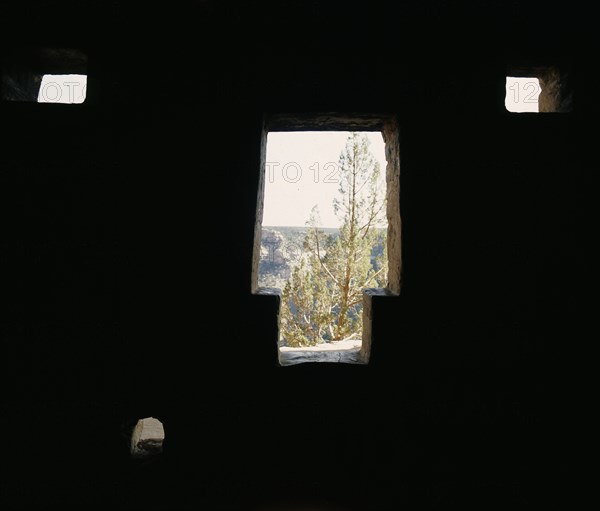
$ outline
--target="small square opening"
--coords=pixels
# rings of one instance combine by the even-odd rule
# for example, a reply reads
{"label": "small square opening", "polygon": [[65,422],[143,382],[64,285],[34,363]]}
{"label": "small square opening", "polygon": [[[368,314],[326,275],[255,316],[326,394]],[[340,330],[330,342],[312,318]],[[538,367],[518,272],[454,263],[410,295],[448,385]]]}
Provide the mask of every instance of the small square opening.
{"label": "small square opening", "polygon": [[567,73],[555,66],[511,66],[506,77],[505,92],[505,107],[508,112],[515,113],[555,113],[570,112],[572,108],[572,95],[568,83]]}
{"label": "small square opening", "polygon": [[79,104],[84,102],[86,98],[87,82],[87,76],[75,74],[59,75],[45,74],[42,78],[38,95],[37,102],[43,103]]}
{"label": "small square opening", "polygon": [[57,48],[33,48],[27,47],[5,52],[0,57],[0,98],[5,101],[22,102],[72,104],[80,104],[85,102],[87,89],[87,54],[79,49]]}
{"label": "small square opening", "polygon": [[514,77],[508,76],[506,79],[506,88],[505,107],[510,112],[522,113],[523,112],[539,112],[539,98],[541,91],[539,79],[535,77]]}

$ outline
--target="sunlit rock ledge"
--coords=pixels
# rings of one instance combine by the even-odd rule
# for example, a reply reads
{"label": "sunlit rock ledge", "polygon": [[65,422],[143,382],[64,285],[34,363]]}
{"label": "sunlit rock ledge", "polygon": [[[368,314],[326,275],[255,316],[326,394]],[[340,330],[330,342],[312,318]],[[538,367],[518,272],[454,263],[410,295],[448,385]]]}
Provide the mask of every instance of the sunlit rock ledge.
{"label": "sunlit rock ledge", "polygon": [[134,458],[143,458],[162,453],[163,447],[163,443],[165,436],[163,424],[158,419],[151,417],[147,417],[138,421],[132,433],[131,442],[131,453]]}
{"label": "sunlit rock ledge", "polygon": [[352,339],[335,342],[324,343],[308,347],[279,347],[279,361],[281,365],[290,365],[308,362],[314,362],[361,363],[360,354],[362,343],[361,339]]}

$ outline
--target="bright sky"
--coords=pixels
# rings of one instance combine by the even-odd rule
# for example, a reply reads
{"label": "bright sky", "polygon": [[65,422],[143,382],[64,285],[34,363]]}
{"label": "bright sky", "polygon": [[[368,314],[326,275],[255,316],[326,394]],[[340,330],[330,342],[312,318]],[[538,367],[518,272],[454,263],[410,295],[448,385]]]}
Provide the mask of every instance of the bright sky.
{"label": "bright sky", "polygon": [[83,103],[86,97],[87,79],[87,75],[70,74],[62,75],[55,75],[47,74],[42,77],[40,88],[38,95],[38,103],[53,103],[74,104]]}
{"label": "bright sky", "polygon": [[[309,132],[268,132],[265,177],[265,186],[263,226],[304,226],[314,205],[318,205],[323,227],[339,227],[339,221],[333,211],[333,199],[338,195],[339,181],[338,162],[339,156],[345,145],[349,132],[313,131]],[[365,132],[371,142],[370,149],[373,155],[380,162],[382,183],[384,182],[386,164],[383,138],[381,132]]]}
{"label": "bright sky", "polygon": [[541,87],[537,78],[529,77],[506,77],[506,89],[505,106],[508,111],[521,113],[524,112],[538,112],[538,98],[541,91]]}

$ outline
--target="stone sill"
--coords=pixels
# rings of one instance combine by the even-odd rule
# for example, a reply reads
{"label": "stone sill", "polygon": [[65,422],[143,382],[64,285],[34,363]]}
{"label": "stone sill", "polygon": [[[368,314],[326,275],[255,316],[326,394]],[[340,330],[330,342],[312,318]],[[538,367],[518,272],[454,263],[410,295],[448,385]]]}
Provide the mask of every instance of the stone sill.
{"label": "stone sill", "polygon": [[279,363],[283,366],[299,364],[309,362],[323,362],[338,363],[361,364],[365,363],[361,354],[362,342],[359,338],[353,340],[343,341],[308,347],[279,347]]}

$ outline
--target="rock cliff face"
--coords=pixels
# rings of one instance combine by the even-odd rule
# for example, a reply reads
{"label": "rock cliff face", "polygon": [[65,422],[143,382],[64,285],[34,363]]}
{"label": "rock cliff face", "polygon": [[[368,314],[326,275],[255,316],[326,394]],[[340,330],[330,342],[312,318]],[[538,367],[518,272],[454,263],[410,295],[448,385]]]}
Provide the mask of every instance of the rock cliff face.
{"label": "rock cliff face", "polygon": [[293,268],[298,261],[302,253],[302,244],[305,233],[305,228],[281,227],[270,227],[262,229],[261,246],[261,257],[259,265],[259,287],[272,287],[282,289],[289,278]]}
{"label": "rock cliff face", "polygon": [[[272,226],[262,228],[261,247],[258,277],[258,286],[264,288],[277,288],[282,289],[291,275],[292,270],[299,261],[303,252],[303,244],[306,233],[306,227]],[[383,241],[373,248],[373,260],[383,252]],[[339,231],[334,228],[322,228],[328,235],[336,235]]]}

